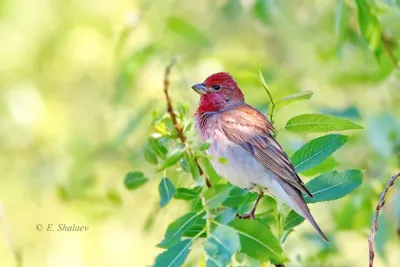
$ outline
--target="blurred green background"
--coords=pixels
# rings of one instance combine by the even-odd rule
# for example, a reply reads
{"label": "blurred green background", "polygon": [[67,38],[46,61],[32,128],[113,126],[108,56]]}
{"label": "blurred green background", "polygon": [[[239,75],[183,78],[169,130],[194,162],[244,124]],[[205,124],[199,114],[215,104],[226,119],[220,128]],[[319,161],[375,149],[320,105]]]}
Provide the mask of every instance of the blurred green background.
{"label": "blurred green background", "polygon": [[[329,266],[366,266],[368,261],[367,236],[373,211],[380,192],[392,173],[400,169],[400,73],[394,62],[400,58],[400,1],[368,1],[382,33],[382,42],[376,50],[362,34],[355,1],[206,0],[202,1],[157,0],[151,1],[67,0],[0,0],[0,221],[4,231],[0,231],[0,266],[18,266],[16,258],[20,257],[23,266],[149,266],[162,250],[155,246],[162,238],[168,223],[182,214],[183,203],[175,201],[160,212],[157,186],[161,177],[143,158],[142,149],[148,135],[153,109],[162,112],[166,109],[161,89],[165,67],[175,55],[179,61],[172,71],[170,92],[175,103],[189,102],[191,115],[198,104],[198,97],[189,87],[217,71],[229,71],[238,82],[249,103],[266,112],[269,100],[255,77],[260,67],[275,97],[308,90],[315,93],[309,102],[300,101],[276,110],[276,129],[282,128],[289,118],[309,111],[347,117],[364,126],[366,130],[352,134],[349,143],[334,155],[340,169],[358,168],[365,171],[364,184],[352,194],[339,201],[312,205],[313,213],[324,229],[335,231],[336,247],[334,251],[322,248],[312,240],[300,239],[301,233],[312,231],[308,224],[301,225],[285,245],[285,252],[295,266],[296,258],[320,260],[328,258]],[[381,218],[376,266],[398,266],[400,262],[400,242],[396,232],[400,223],[400,181],[389,193]],[[123,177],[129,171],[137,169],[143,171],[154,180],[135,192],[128,192],[123,185]],[[37,224],[47,225],[60,223],[90,226],[88,232],[49,232],[36,230]],[[283,131],[278,139],[290,154],[306,140],[316,136],[299,136]],[[199,266],[198,256],[194,251],[187,262],[187,266]]]}

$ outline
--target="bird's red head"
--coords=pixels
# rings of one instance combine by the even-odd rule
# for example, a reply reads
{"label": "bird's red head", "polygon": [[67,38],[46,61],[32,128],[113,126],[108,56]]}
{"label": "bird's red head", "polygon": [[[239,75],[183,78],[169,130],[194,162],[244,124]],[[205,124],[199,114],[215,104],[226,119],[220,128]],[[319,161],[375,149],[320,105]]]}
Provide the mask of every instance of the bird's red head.
{"label": "bird's red head", "polygon": [[225,72],[220,72],[211,75],[202,83],[191,86],[195,91],[201,95],[200,104],[197,110],[197,114],[208,112],[218,111],[224,108],[244,101],[244,97],[242,93],[237,84],[229,74]]}

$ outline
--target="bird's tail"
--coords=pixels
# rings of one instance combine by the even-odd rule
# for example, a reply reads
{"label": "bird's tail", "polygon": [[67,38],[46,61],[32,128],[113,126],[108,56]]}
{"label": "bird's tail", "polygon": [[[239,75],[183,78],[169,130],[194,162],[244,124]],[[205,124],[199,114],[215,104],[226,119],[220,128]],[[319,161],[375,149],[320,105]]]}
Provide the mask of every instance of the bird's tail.
{"label": "bird's tail", "polygon": [[278,178],[274,180],[279,184],[279,189],[275,185],[275,190],[271,188],[272,193],[282,200],[291,208],[297,213],[301,216],[308,220],[318,233],[325,241],[330,242],[326,236],[322,231],[310,212],[310,211],[300,191],[296,188],[292,186],[282,179]]}

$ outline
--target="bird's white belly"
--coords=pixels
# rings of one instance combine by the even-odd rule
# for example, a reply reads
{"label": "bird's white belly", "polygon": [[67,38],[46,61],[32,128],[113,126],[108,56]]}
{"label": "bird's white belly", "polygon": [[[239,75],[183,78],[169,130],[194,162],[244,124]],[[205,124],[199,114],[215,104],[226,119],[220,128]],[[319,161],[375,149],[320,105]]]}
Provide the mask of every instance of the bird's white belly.
{"label": "bird's white belly", "polygon": [[[231,183],[239,187],[246,188],[250,190],[256,186],[267,188],[271,188],[271,177],[275,175],[268,170],[261,164],[248,152],[238,145],[231,142],[224,136],[220,134],[217,134],[212,142],[210,147],[206,153],[213,156],[211,161],[213,166],[217,172]],[[220,158],[226,158],[227,163],[223,162]]]}
{"label": "bird's white belly", "polygon": [[[212,165],[219,174],[234,185],[251,190],[256,190],[260,188],[268,189],[268,193],[273,195],[300,214],[303,212],[298,207],[291,199],[291,198],[281,185],[278,180],[281,179],[256,160],[253,156],[239,145],[232,142],[219,129],[202,132],[202,136],[203,140],[210,140],[211,142],[210,148],[206,151],[208,155],[212,156]],[[223,163],[220,159],[221,157],[226,159],[228,163]]]}

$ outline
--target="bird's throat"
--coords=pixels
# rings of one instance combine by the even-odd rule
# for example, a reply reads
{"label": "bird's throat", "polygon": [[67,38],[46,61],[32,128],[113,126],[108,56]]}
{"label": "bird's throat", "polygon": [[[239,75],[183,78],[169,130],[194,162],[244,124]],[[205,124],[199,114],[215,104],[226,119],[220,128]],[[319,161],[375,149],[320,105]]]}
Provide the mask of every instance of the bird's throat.
{"label": "bird's throat", "polygon": [[209,94],[202,95],[200,99],[200,103],[198,109],[197,108],[196,114],[201,114],[207,112],[214,112],[218,111],[223,108],[224,108],[225,104],[225,100],[221,95],[213,93],[209,93]]}

